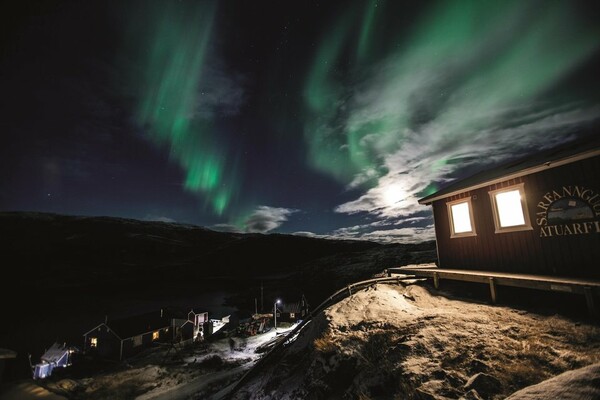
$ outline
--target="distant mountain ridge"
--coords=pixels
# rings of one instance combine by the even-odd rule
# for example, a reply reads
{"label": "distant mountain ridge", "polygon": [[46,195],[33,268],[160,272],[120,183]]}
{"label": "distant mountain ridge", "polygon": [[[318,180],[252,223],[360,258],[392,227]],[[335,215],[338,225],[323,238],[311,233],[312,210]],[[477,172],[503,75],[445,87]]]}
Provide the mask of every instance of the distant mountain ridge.
{"label": "distant mountain ridge", "polygon": [[219,232],[193,225],[108,217],[84,217],[42,213],[2,212],[0,216],[0,251],[14,263],[9,275],[18,280],[24,276],[30,281],[32,272],[45,274],[51,271],[67,273],[74,270],[80,274],[85,271],[96,271],[96,280],[106,272],[124,274],[137,269],[149,270],[166,267],[180,272],[184,270],[193,277],[236,274],[251,275],[287,270],[313,259],[348,252],[362,251],[382,246],[376,243],[361,241],[331,240],[279,234],[250,234]]}

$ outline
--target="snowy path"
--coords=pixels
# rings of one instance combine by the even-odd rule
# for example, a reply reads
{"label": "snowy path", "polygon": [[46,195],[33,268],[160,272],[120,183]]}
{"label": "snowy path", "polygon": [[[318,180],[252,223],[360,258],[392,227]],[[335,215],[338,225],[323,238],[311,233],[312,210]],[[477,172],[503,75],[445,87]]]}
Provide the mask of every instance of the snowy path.
{"label": "snowy path", "polygon": [[5,400],[35,400],[39,399],[48,400],[66,400],[66,397],[53,393],[33,382],[29,381],[3,387],[0,393],[0,399]]}
{"label": "snowy path", "polygon": [[203,390],[208,386],[216,382],[230,378],[235,375],[243,373],[251,367],[254,361],[252,361],[229,370],[207,374],[190,381],[171,388],[168,390],[157,393],[154,391],[149,392],[137,397],[136,400],[172,400],[185,399],[194,394]]}
{"label": "snowy path", "polygon": [[196,356],[188,357],[185,361],[190,363],[199,362],[209,357],[218,356],[224,361],[235,362],[242,362],[248,360],[241,365],[228,370],[219,371],[199,376],[187,382],[171,387],[160,387],[138,396],[135,400],[160,400],[185,399],[199,392],[220,381],[224,381],[224,384],[230,382],[235,376],[238,380],[246,371],[250,369],[261,356],[261,354],[255,352],[260,347],[272,343],[278,338],[295,328],[296,324],[289,327],[283,328],[278,327],[276,333],[274,329],[266,333],[246,338],[236,338],[236,351],[230,351],[228,340],[224,339],[211,343],[210,350],[202,356]]}

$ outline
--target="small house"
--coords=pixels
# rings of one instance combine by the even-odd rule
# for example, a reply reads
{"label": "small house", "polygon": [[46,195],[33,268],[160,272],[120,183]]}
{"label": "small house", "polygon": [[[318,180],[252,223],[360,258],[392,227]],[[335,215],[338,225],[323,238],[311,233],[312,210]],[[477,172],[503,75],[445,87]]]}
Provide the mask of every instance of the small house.
{"label": "small house", "polygon": [[431,205],[433,209],[438,257],[438,267],[450,269],[482,270],[599,279],[600,275],[598,260],[600,260],[600,140],[587,138],[577,141],[495,168],[484,171],[447,187],[420,200],[420,204]]}
{"label": "small house", "polygon": [[209,327],[210,324],[208,316],[208,312],[195,313],[192,309],[187,315],[187,319],[173,318],[172,320],[172,324],[174,331],[174,340],[177,342],[191,342],[205,339],[213,332]]}
{"label": "small house", "polygon": [[281,314],[277,316],[281,321],[288,322],[296,322],[305,318],[308,313],[308,304],[303,294],[300,301],[291,303],[284,303],[281,308]]}
{"label": "small house", "polygon": [[154,312],[122,319],[101,323],[84,334],[84,353],[98,356],[102,358],[121,360],[135,354],[144,349],[156,343],[163,342],[169,342],[173,339],[172,324],[171,318],[167,317],[161,309],[160,312]]}
{"label": "small house", "polygon": [[74,349],[66,346],[67,345],[59,345],[58,343],[54,343],[42,356],[40,362],[33,367],[33,379],[43,379],[50,376],[55,368],[63,368],[71,365],[71,356],[74,352]]}

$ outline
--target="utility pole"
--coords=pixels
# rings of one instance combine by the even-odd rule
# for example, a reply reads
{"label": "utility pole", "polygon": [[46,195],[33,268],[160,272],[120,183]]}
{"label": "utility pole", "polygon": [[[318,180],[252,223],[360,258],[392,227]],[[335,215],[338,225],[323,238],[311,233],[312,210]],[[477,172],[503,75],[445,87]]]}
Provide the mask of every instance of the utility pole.
{"label": "utility pole", "polygon": [[253,299],[255,300],[255,314],[258,314],[257,307],[257,298]]}

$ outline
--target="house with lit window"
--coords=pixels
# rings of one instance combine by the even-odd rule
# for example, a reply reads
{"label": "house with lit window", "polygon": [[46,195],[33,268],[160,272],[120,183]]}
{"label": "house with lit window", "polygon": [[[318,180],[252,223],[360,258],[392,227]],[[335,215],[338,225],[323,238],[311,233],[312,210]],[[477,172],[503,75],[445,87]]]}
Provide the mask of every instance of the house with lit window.
{"label": "house with lit window", "polygon": [[84,354],[95,356],[105,359],[121,360],[137,353],[155,343],[169,342],[173,339],[172,325],[172,319],[161,310],[154,312],[110,321],[106,320],[84,334]]}
{"label": "house with lit window", "polygon": [[175,342],[189,343],[206,339],[212,334],[212,323],[209,321],[208,312],[203,312],[197,313],[192,310],[187,313],[187,318],[173,318],[172,325],[174,330],[173,335]]}
{"label": "house with lit window", "polygon": [[301,300],[297,302],[285,303],[281,306],[281,312],[278,316],[280,319],[280,321],[290,322],[294,323],[305,318],[308,314],[308,304],[303,294]]}
{"label": "house with lit window", "polygon": [[452,184],[420,200],[420,204],[431,205],[433,209],[439,268],[469,270],[481,270],[596,279],[600,279],[600,140],[588,137],[475,175]]}

